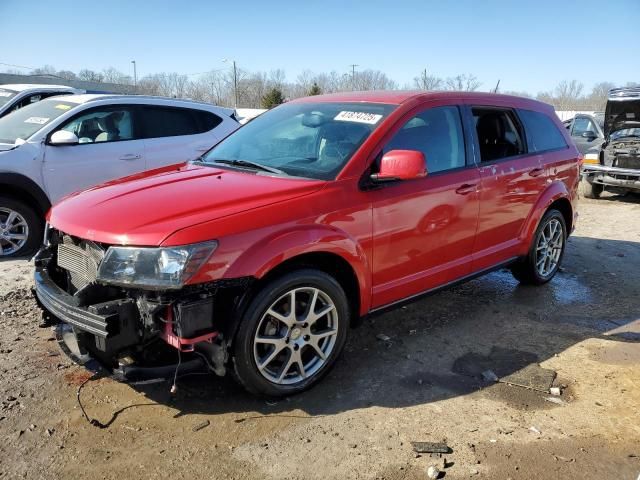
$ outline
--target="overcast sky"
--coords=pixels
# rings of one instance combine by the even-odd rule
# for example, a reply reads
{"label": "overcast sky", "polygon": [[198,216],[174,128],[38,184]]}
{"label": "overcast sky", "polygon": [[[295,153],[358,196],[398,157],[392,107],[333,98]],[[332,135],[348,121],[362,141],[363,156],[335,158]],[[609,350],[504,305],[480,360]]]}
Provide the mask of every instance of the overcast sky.
{"label": "overcast sky", "polygon": [[[403,86],[425,69],[442,78],[460,73],[474,73],[483,84],[482,89],[491,89],[500,78],[500,89],[536,92],[552,89],[561,79],[580,79],[588,89],[594,82],[611,81],[617,84],[640,80],[638,45],[640,37],[640,0],[618,1],[470,1],[368,0],[359,2],[346,0],[296,1],[135,1],[114,0],[103,2],[59,0],[53,1],[0,0],[0,63],[32,67],[48,64],[67,70],[115,68],[132,75],[131,59],[137,62],[139,78],[149,73],[174,71],[187,74],[228,67],[223,58],[235,59],[239,67],[249,70],[285,69],[288,80],[293,80],[301,70],[351,72],[350,64],[358,64],[357,69],[380,69]],[[15,68],[0,64],[0,70]]]}

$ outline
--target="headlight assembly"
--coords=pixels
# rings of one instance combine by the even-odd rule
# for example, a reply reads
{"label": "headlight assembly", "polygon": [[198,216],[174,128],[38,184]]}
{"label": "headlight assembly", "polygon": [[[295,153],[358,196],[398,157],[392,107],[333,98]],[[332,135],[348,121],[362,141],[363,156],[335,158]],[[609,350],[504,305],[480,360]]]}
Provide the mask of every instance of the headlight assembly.
{"label": "headlight assembly", "polygon": [[189,280],[208,259],[215,250],[218,244],[215,240],[203,243],[172,247],[121,247],[113,246],[109,248],[98,269],[98,281],[105,283],[116,285],[156,290],[171,289],[179,289]]}

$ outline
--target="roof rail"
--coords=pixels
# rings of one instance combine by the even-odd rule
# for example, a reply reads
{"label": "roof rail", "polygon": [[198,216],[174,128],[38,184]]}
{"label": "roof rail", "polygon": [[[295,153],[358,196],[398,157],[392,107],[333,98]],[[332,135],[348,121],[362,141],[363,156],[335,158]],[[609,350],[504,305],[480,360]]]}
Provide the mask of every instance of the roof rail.
{"label": "roof rail", "polygon": [[87,100],[87,102],[91,102],[96,101],[107,99],[122,99],[124,98],[137,99],[164,100],[189,103],[210,106],[217,106],[210,103],[188,99],[177,98],[162,96],[145,95],[129,94],[100,94],[101,96],[92,98]]}

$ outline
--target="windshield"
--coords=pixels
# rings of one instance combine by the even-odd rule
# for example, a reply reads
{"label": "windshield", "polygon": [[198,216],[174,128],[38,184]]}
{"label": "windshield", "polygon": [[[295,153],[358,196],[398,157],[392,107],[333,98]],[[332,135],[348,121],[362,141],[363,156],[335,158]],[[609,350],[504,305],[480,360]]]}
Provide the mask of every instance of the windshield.
{"label": "windshield", "polygon": [[5,105],[13,98],[17,95],[17,92],[11,90],[5,89],[0,88],[0,107],[4,106]]}
{"label": "windshield", "polygon": [[629,128],[625,129],[617,130],[613,132],[612,132],[610,136],[611,140],[614,140],[625,137],[640,137],[640,128]]}
{"label": "windshield", "polygon": [[[208,152],[201,160],[207,163],[235,164],[236,167],[252,169],[250,163],[259,164],[254,166],[280,170],[286,175],[325,180],[333,179],[343,168],[355,152],[382,120],[387,115],[396,107],[392,105],[359,103],[295,103],[284,105],[265,113],[251,121]],[[254,168],[259,171],[266,168]]]}
{"label": "windshield", "polygon": [[6,143],[13,144],[19,139],[26,140],[38,131],[61,115],[65,113],[78,104],[62,101],[58,99],[52,98],[28,105],[6,116],[0,118],[0,143]]}

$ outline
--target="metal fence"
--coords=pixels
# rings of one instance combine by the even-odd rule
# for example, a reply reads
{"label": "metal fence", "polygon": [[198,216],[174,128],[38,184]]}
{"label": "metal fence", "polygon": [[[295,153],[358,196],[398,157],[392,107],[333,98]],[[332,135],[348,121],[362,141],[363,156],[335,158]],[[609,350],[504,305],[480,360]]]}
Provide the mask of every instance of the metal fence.
{"label": "metal fence", "polygon": [[124,94],[135,94],[136,92],[133,85],[97,82],[93,82],[78,80],[68,80],[55,75],[24,75],[4,73],[0,73],[0,84],[48,84],[65,85],[80,89],[91,91],[95,91]]}

